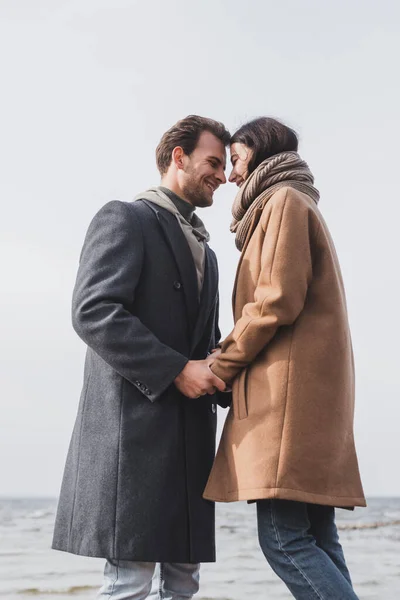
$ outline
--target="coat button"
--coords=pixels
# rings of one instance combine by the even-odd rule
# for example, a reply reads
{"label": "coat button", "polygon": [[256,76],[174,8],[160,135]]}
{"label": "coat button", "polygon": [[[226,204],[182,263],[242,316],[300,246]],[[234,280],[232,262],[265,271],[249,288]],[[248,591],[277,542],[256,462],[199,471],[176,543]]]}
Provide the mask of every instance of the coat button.
{"label": "coat button", "polygon": [[174,281],[173,286],[175,290],[180,290],[182,286],[182,284],[178,281]]}
{"label": "coat button", "polygon": [[217,407],[216,409],[216,404],[213,403],[211,407],[212,412],[215,413],[216,413]]}

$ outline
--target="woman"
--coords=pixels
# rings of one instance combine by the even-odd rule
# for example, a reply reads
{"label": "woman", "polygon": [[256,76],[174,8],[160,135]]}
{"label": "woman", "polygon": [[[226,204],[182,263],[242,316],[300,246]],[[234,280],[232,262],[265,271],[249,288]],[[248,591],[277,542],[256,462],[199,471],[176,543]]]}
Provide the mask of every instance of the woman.
{"label": "woman", "polygon": [[306,163],[297,154],[298,140],[295,132],[274,119],[259,118],[241,127],[232,137],[231,150],[232,172],[229,179],[240,187],[234,203],[232,230],[236,236],[236,244],[241,253],[233,295],[235,326],[212,365],[213,372],[233,388],[233,403],[225,424],[218,452],[204,495],[207,499],[223,502],[243,500],[256,501],[260,545],[269,563],[297,599],[356,599],[335,526],[334,507],[365,506],[353,437],[354,391],[353,357],[342,277],[333,242],[318,207],[319,193],[313,185],[313,177]]}

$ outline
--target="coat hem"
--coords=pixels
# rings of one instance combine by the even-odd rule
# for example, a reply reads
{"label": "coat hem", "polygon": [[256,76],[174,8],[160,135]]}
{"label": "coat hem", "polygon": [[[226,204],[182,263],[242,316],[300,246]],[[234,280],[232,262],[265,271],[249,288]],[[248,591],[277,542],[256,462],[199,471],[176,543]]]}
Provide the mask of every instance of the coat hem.
{"label": "coat hem", "polygon": [[129,553],[122,552],[115,556],[112,555],[104,550],[82,550],[84,549],[74,550],[54,544],[51,547],[53,550],[81,556],[107,559],[146,562],[154,562],[158,563],[163,562],[185,563],[189,564],[208,563],[212,563],[216,562],[216,555],[212,554],[212,559],[208,554],[206,558],[201,555],[197,556],[193,557],[189,560],[187,555],[153,555]]}
{"label": "coat hem", "polygon": [[287,488],[250,488],[243,490],[236,490],[228,492],[223,496],[219,497],[206,491],[203,495],[203,498],[217,502],[253,501],[265,499],[282,499],[339,507],[352,507],[356,506],[363,507],[367,505],[364,497],[331,496]]}

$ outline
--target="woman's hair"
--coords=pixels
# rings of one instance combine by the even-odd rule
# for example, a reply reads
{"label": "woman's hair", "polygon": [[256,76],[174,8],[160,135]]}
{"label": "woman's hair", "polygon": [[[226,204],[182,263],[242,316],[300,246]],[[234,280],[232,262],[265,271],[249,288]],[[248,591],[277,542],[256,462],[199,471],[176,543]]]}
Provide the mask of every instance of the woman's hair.
{"label": "woman's hair", "polygon": [[253,153],[248,165],[248,173],[250,174],[266,159],[281,152],[290,151],[297,151],[298,147],[298,137],[295,131],[277,120],[269,117],[259,117],[245,124],[234,133],[231,139],[231,143],[241,143],[252,149]]}

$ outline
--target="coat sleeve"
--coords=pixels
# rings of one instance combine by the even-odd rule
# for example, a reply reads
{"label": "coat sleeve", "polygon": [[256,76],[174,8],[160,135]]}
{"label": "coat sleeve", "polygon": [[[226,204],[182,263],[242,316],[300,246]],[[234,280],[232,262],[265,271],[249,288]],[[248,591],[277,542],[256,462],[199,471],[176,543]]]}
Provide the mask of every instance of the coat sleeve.
{"label": "coat sleeve", "polygon": [[212,367],[213,372],[227,383],[231,382],[239,372],[253,361],[259,353],[271,340],[279,327],[293,324],[303,308],[312,275],[312,265],[309,228],[310,210],[308,206],[287,193],[270,200],[272,207],[268,207],[268,221],[261,216],[262,222],[266,221],[261,251],[261,268],[254,295],[254,301],[245,304],[241,315],[231,332],[222,345],[222,353]]}
{"label": "coat sleeve", "polygon": [[187,362],[187,358],[164,344],[133,314],[132,309],[136,289],[142,269],[144,248],[141,227],[135,218],[129,206],[122,202],[112,201],[104,206],[96,215],[89,226],[81,254],[80,263],[73,295],[72,312],[73,327],[84,342],[115,370],[139,389],[151,401],[156,400],[182,370]]}

